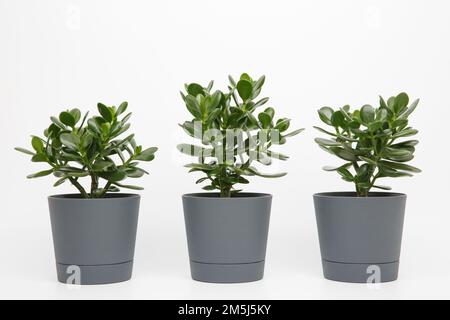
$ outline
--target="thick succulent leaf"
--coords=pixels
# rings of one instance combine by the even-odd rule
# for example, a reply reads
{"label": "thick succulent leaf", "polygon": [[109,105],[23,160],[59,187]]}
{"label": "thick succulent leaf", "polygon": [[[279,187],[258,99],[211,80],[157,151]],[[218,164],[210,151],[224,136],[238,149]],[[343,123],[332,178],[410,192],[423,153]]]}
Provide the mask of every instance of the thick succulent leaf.
{"label": "thick succulent leaf", "polygon": [[122,114],[127,110],[128,106],[128,102],[122,102],[118,108],[116,112],[117,117],[118,116]]}
{"label": "thick succulent leaf", "polygon": [[375,110],[372,106],[368,105],[365,105],[361,108],[360,113],[360,117],[362,122],[366,125],[367,125],[373,122],[375,118]]}
{"label": "thick succulent leaf", "polygon": [[65,111],[63,112],[61,112],[59,116],[59,120],[65,125],[70,127],[74,127],[76,123],[75,117],[69,112]]}
{"label": "thick succulent leaf", "polygon": [[97,108],[98,106],[98,110],[103,119],[107,122],[111,122],[113,119],[113,115],[110,109],[105,105],[101,103],[98,103]]}
{"label": "thick succulent leaf", "polygon": [[115,182],[114,184],[122,188],[134,190],[144,190],[144,188],[139,186],[129,185],[119,184],[121,183]]}
{"label": "thick succulent leaf", "polygon": [[375,188],[383,190],[392,190],[392,188],[388,186],[378,185],[373,185],[373,188]]}
{"label": "thick succulent leaf", "polygon": [[402,91],[395,99],[395,104],[394,111],[398,114],[402,112],[407,106],[409,102],[409,98],[407,94],[403,92]]}
{"label": "thick succulent leaf", "polygon": [[145,161],[152,161],[155,157],[154,155],[158,149],[157,147],[152,147],[143,151],[133,158],[136,160]]}
{"label": "thick succulent leaf", "polygon": [[334,140],[321,138],[316,138],[314,139],[317,144],[324,146],[342,146],[342,143],[338,142]]}
{"label": "thick succulent leaf", "polygon": [[268,174],[259,172],[256,168],[251,167],[247,169],[249,170],[248,171],[257,176],[267,178],[277,178],[285,176],[288,173],[280,173]]}
{"label": "thick succulent leaf", "polygon": [[240,97],[245,101],[251,97],[252,96],[253,88],[252,83],[247,80],[241,79],[237,84],[237,89]]}
{"label": "thick succulent leaf", "polygon": [[16,147],[15,150],[25,154],[34,156],[35,154],[35,153],[24,148]]}
{"label": "thick succulent leaf", "polygon": [[263,129],[267,129],[271,127],[272,122],[272,118],[271,117],[268,113],[264,112],[263,112],[259,114],[258,117],[259,120]]}
{"label": "thick succulent leaf", "polygon": [[328,125],[332,125],[331,120],[332,117],[334,113],[334,111],[332,108],[328,107],[323,107],[317,111],[321,120]]}
{"label": "thick succulent leaf", "polygon": [[54,170],[52,169],[47,170],[42,171],[32,174],[28,175],[27,178],[29,179],[41,177],[47,176],[53,173]]}
{"label": "thick succulent leaf", "polygon": [[416,173],[420,173],[421,171],[419,168],[409,165],[402,163],[398,163],[382,160],[384,161],[380,161],[380,163],[382,166],[398,170],[406,171]]}
{"label": "thick succulent leaf", "polygon": [[80,138],[76,135],[72,133],[64,133],[60,135],[60,140],[62,144],[69,148],[73,150],[78,150],[80,143]]}
{"label": "thick succulent leaf", "polygon": [[35,136],[32,137],[32,141],[31,143],[34,150],[38,153],[42,153],[44,149],[44,145],[42,140],[39,138]]}
{"label": "thick succulent leaf", "polygon": [[414,112],[414,111],[418,105],[420,101],[420,99],[417,99],[406,109],[400,114],[399,118],[402,119],[407,119],[412,112]]}
{"label": "thick succulent leaf", "polygon": [[194,145],[188,144],[179,144],[178,146],[177,144],[177,149],[184,154],[197,157],[208,157],[213,155],[213,149],[209,149]]}

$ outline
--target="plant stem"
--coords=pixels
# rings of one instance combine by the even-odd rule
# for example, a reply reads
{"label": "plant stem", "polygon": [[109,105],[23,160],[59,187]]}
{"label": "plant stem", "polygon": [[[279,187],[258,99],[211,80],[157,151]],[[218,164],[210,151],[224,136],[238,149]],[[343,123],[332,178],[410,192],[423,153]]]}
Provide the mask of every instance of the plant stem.
{"label": "plant stem", "polygon": [[108,181],[102,191],[98,196],[100,198],[104,197],[108,190],[112,184],[112,182],[110,181]]}
{"label": "plant stem", "polygon": [[95,175],[91,173],[91,196],[92,198],[95,193],[95,192],[98,188],[98,179]]}
{"label": "plant stem", "polygon": [[231,188],[227,187],[222,189],[221,190],[220,197],[223,198],[230,198],[231,196]]}
{"label": "plant stem", "polygon": [[69,177],[70,182],[78,189],[81,194],[83,198],[89,198],[89,196],[81,185],[82,184],[78,183],[76,179],[71,177]]}

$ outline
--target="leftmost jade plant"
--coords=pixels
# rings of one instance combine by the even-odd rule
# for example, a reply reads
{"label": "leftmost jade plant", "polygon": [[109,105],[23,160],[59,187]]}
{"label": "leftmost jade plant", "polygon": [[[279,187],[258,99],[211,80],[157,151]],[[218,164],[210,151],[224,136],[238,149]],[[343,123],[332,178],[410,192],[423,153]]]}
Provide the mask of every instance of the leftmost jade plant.
{"label": "leftmost jade plant", "polygon": [[[141,146],[136,144],[133,134],[121,137],[130,127],[129,121],[131,113],[124,114],[128,106],[128,102],[123,102],[118,108],[98,103],[98,115],[88,118],[88,111],[82,119],[80,109],[73,109],[61,112],[58,117],[51,117],[51,124],[44,132],[44,138],[33,136],[31,142],[34,152],[23,148],[15,148],[16,150],[32,156],[31,161],[36,162],[43,162],[49,165],[50,169],[38,172],[27,176],[27,178],[34,178],[46,176],[52,174],[58,179],[53,186],[59,186],[67,181],[77,188],[82,198],[103,198],[109,192],[119,192],[121,188],[137,190],[142,190],[141,187],[121,183],[127,178],[139,178],[148,173],[138,166],[140,161],[152,161],[157,148],[153,147],[145,149]],[[90,189],[85,189],[79,180],[85,177],[90,177]],[[106,180],[103,185],[101,179]]]}

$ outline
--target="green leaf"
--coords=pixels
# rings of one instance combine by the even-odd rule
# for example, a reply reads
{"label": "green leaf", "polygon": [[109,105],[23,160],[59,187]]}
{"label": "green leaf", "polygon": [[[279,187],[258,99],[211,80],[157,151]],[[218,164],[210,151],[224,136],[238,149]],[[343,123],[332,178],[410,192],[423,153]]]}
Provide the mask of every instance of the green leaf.
{"label": "green leaf", "polygon": [[383,190],[392,190],[392,188],[388,186],[378,185],[373,185],[373,188],[375,188]]}
{"label": "green leaf", "polygon": [[259,172],[256,168],[250,167],[249,166],[248,171],[257,176],[263,177],[266,178],[277,178],[285,176],[288,173],[283,173],[267,174]]}
{"label": "green leaf", "polygon": [[130,189],[135,190],[144,190],[144,188],[142,187],[131,185],[124,185],[117,182],[114,183],[114,184],[122,188]]}
{"label": "green leaf", "polygon": [[334,111],[332,108],[328,107],[322,107],[318,112],[319,116],[322,121],[328,125],[332,125],[331,120],[332,117],[334,113]]}
{"label": "green leaf", "polygon": [[107,172],[103,172],[99,174],[100,176],[101,177],[111,182],[117,182],[125,179],[127,176],[125,171],[121,169],[117,169],[117,170]]}
{"label": "green leaf", "polygon": [[187,90],[188,94],[189,94],[195,97],[200,94],[203,95],[205,94],[204,89],[202,86],[196,83],[192,83],[188,85]]}
{"label": "green leaf", "polygon": [[215,169],[215,167],[211,165],[205,164],[192,163],[184,166],[184,167],[189,168],[207,171],[211,171]]}
{"label": "green leaf", "polygon": [[240,80],[245,80],[251,83],[253,82],[253,80],[247,73],[243,73],[242,75],[241,73]]}
{"label": "green leaf", "polygon": [[265,104],[269,101],[269,98],[265,97],[267,98],[263,98],[256,102],[254,106],[254,108],[260,107],[261,106]]}
{"label": "green leaf", "polygon": [[33,156],[31,160],[33,161],[31,162],[47,162],[48,159],[46,155],[44,154],[37,154]]}
{"label": "green leaf", "polygon": [[303,127],[302,129],[298,129],[289,133],[283,136],[285,137],[283,138],[292,137],[302,132],[303,131],[304,131]]}
{"label": "green leaf", "polygon": [[418,105],[420,101],[420,99],[418,99],[414,101],[408,108],[404,110],[404,112],[400,114],[399,119],[407,119],[411,113],[415,110]]}
{"label": "green leaf", "polygon": [[240,97],[245,101],[249,99],[252,95],[252,89],[253,91],[252,83],[246,80],[240,80],[237,84],[237,89]]}
{"label": "green leaf", "polygon": [[52,116],[51,118],[50,116],[51,121],[60,128],[64,130],[66,130],[66,126],[57,118]]}
{"label": "green leaf", "polygon": [[80,120],[81,116],[81,111],[79,109],[75,108],[74,107],[71,111],[70,109],[70,113],[73,117],[75,121],[75,125]]}
{"label": "green leaf", "polygon": [[53,173],[54,170],[53,169],[49,169],[49,170],[42,171],[32,174],[28,175],[27,178],[29,179],[41,177],[47,176]]}
{"label": "green leaf", "polygon": [[399,114],[400,113],[405,109],[409,102],[409,98],[407,94],[403,92],[402,92],[395,98],[395,102],[394,109],[395,113]]}
{"label": "green leaf", "polygon": [[196,118],[200,119],[202,116],[201,112],[200,111],[200,107],[198,103],[197,99],[190,95],[189,94],[186,98],[186,106],[189,112]]}
{"label": "green leaf", "polygon": [[92,167],[93,171],[94,171],[98,172],[103,171],[110,167],[114,166],[114,163],[111,161],[104,160],[100,159],[97,159],[93,165]]}
{"label": "green leaf", "polygon": [[80,138],[72,133],[62,133],[60,136],[60,140],[62,144],[69,148],[73,150],[78,150],[79,148],[80,142]]}
{"label": "green leaf", "polygon": [[346,129],[348,126],[344,115],[340,110],[335,112],[334,112],[331,118],[331,124],[335,127],[340,127]]}
{"label": "green leaf", "polygon": [[101,103],[98,103],[97,108],[98,106],[98,110],[102,117],[106,122],[111,122],[113,119],[113,114],[112,114],[110,109],[105,105]]}
{"label": "green leaf", "polygon": [[312,127],[319,131],[332,136],[337,137],[346,141],[353,142],[358,142],[358,140],[353,138],[352,138],[337,134],[327,131],[319,127],[315,126]]}
{"label": "green leaf", "polygon": [[128,102],[122,102],[116,112],[117,117],[118,116],[122,114],[126,111],[128,106]]}
{"label": "green leaf", "polygon": [[271,120],[273,119],[275,114],[275,110],[273,108],[269,107],[270,108],[266,108],[264,111],[264,113],[268,114],[270,116]]}
{"label": "green leaf", "polygon": [[414,129],[405,129],[393,135],[392,138],[396,139],[396,138],[412,136],[417,134],[418,132],[418,130]]}
{"label": "green leaf", "polygon": [[59,119],[63,124],[73,128],[75,126],[76,122],[74,117],[70,112],[64,111],[65,112],[61,112],[59,116]]}
{"label": "green leaf", "polygon": [[352,174],[345,168],[338,168],[340,169],[336,170],[341,176],[344,180],[350,182],[354,181],[354,178]]}
{"label": "green leaf", "polygon": [[34,153],[33,152],[23,148],[17,147],[13,149],[15,149],[15,150],[25,154],[34,156],[36,154]]}
{"label": "green leaf", "polygon": [[155,157],[154,155],[158,149],[157,147],[152,147],[143,151],[135,157],[134,158],[135,160],[146,161],[152,161]]}
{"label": "green leaf", "polygon": [[261,123],[261,125],[263,129],[267,129],[271,127],[272,122],[272,118],[271,117],[268,113],[264,112],[258,114],[258,118]]}
{"label": "green leaf", "polygon": [[32,146],[34,150],[38,153],[43,153],[44,148],[43,141],[39,138],[35,136],[33,136],[32,139]]}
{"label": "green leaf", "polygon": [[362,156],[359,156],[360,159],[368,163],[373,165],[377,165],[377,162],[374,160],[370,158]]}
{"label": "green leaf", "polygon": [[375,110],[372,106],[368,105],[365,105],[361,108],[360,113],[360,117],[362,122],[367,125],[373,122],[375,118]]}
{"label": "green leaf", "polygon": [[386,161],[380,161],[380,165],[381,163],[383,166],[398,170],[407,171],[416,173],[420,173],[421,171],[420,169],[403,163],[398,163]]}
{"label": "green leaf", "polygon": [[358,160],[356,156],[351,152],[345,149],[337,147],[330,147],[329,150],[342,159],[353,162]]}
{"label": "green leaf", "polygon": [[314,140],[317,144],[325,146],[342,146],[342,144],[336,141],[328,139],[320,138],[315,138]]}
{"label": "green leaf", "polygon": [[196,184],[199,184],[204,182],[205,181],[209,180],[209,178],[208,177],[204,177],[199,179],[196,181]]}
{"label": "green leaf", "polygon": [[177,149],[184,154],[191,156],[200,157],[209,157],[213,155],[213,149],[207,149],[202,147],[189,144],[179,144],[178,146],[177,144]]}
{"label": "green leaf", "polygon": [[322,169],[325,171],[336,171],[340,169],[345,169],[349,168],[352,164],[353,163],[347,163],[341,166],[336,167],[328,166],[324,166]]}
{"label": "green leaf", "polygon": [[53,186],[56,187],[63,184],[68,178],[69,177],[64,176],[63,177],[59,179],[55,182]]}
{"label": "green leaf", "polygon": [[281,132],[285,132],[289,128],[291,119],[283,118],[278,120],[277,121],[275,127],[277,129]]}

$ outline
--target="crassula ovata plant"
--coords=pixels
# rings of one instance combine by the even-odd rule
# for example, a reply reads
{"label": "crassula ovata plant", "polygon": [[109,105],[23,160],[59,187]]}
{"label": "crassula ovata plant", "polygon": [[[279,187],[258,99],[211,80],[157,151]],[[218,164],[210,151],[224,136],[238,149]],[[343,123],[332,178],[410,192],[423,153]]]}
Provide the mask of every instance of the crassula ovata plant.
{"label": "crassula ovata plant", "polygon": [[[109,107],[101,103],[97,104],[99,115],[88,118],[87,112],[81,120],[81,113],[79,109],[74,109],[61,112],[58,118],[51,116],[51,124],[44,132],[44,138],[33,136],[31,142],[33,151],[22,148],[16,148],[16,150],[32,156],[31,161],[47,163],[51,168],[28,176],[28,178],[34,178],[46,176],[52,174],[58,179],[54,186],[61,185],[67,181],[77,188],[82,198],[102,198],[109,192],[119,192],[121,188],[139,190],[143,188],[132,185],[126,185],[121,182],[127,178],[139,178],[148,173],[138,166],[140,161],[152,161],[158,148],[154,147],[143,150],[142,146],[137,145],[132,134],[125,137],[120,137],[131,127],[128,122],[132,113],[128,113],[122,117],[128,106],[128,102],[124,102],[117,108],[113,106]],[[86,177],[90,178],[90,188],[87,192],[79,179]],[[106,182],[101,185],[102,178]]]}
{"label": "crassula ovata plant", "polygon": [[318,127],[314,128],[330,136],[328,139],[316,138],[316,142],[321,148],[345,161],[343,165],[336,167],[323,167],[327,171],[335,171],[340,174],[343,180],[354,183],[357,195],[361,197],[368,196],[371,189],[376,188],[390,191],[390,187],[377,184],[379,178],[412,176],[412,173],[419,173],[421,169],[405,164],[414,158],[415,147],[419,141],[407,138],[415,135],[419,132],[408,125],[408,118],[418,105],[418,99],[409,105],[409,97],[405,92],[398,95],[390,98],[386,101],[380,96],[380,105],[377,109],[369,105],[364,105],[361,109],[352,111],[348,105],[336,110],[329,107],[323,107],[318,111],[320,119],[332,129],[328,130]]}
{"label": "crassula ovata plant", "polygon": [[286,173],[272,174],[263,174],[254,166],[255,162],[270,166],[272,159],[287,160],[287,156],[270,150],[272,146],[284,144],[287,138],[300,133],[303,129],[287,132],[290,125],[290,119],[284,118],[274,120],[275,110],[270,107],[259,110],[270,100],[266,98],[257,99],[266,80],[264,76],[254,81],[248,74],[244,73],[237,82],[230,76],[228,90],[224,91],[217,90],[213,91],[213,80],[205,87],[196,83],[185,85],[186,93],[181,93],[182,98],[191,116],[190,120],[180,125],[189,136],[199,142],[195,144],[178,144],[178,149],[185,154],[196,157],[199,161],[186,165],[193,172],[202,172],[205,176],[197,180],[197,184],[205,182],[203,189],[209,191],[218,190],[221,197],[226,198],[241,190],[236,188],[235,184],[248,184],[247,176],[257,176],[271,178],[284,176]]}

